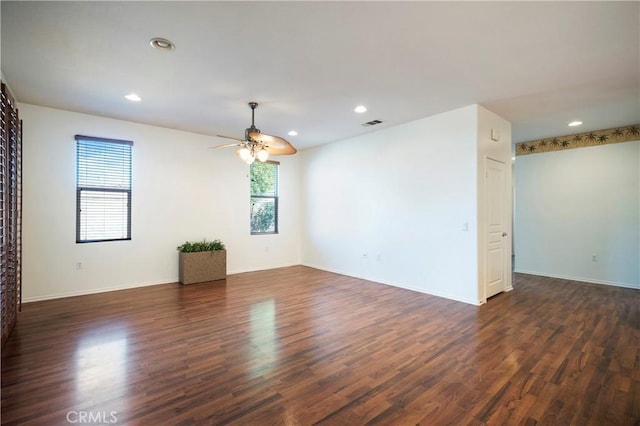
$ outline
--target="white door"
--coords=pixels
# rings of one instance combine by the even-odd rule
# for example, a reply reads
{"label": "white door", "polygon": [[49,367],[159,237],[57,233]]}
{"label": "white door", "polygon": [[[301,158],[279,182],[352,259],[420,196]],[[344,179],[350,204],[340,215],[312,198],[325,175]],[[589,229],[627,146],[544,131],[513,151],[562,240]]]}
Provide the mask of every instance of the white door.
{"label": "white door", "polygon": [[505,164],[486,157],[485,162],[486,177],[485,188],[486,200],[485,211],[487,224],[485,263],[485,283],[486,299],[506,289],[506,276],[508,272],[508,259],[509,255],[506,245],[507,240],[506,225],[507,218],[506,211],[507,197]]}

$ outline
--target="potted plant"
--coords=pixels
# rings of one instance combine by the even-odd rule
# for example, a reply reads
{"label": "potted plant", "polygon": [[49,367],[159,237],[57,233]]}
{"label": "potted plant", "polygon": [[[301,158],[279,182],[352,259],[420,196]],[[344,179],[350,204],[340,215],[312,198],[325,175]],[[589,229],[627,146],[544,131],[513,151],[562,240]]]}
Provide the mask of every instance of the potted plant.
{"label": "potted plant", "polygon": [[186,242],[178,247],[179,255],[179,280],[181,284],[189,284],[210,281],[226,279],[226,252],[225,245],[218,239],[211,241]]}

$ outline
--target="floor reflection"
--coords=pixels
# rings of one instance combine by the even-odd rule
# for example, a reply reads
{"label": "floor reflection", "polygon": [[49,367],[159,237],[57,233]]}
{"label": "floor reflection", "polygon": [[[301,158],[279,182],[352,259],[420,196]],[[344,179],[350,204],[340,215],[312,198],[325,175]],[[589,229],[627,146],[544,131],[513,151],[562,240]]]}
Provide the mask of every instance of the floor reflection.
{"label": "floor reflection", "polygon": [[[108,331],[98,332],[84,338],[79,342],[75,354],[75,368],[76,402],[79,406],[89,403],[95,403],[120,397],[127,392],[127,353],[128,347],[127,334],[123,329],[116,332]],[[125,409],[121,406],[102,408],[121,412]]]}
{"label": "floor reflection", "polygon": [[276,311],[274,299],[254,303],[251,307],[250,319],[251,351],[251,359],[253,363],[250,373],[250,377],[256,377],[265,373],[271,370],[275,364],[278,353],[276,327]]}

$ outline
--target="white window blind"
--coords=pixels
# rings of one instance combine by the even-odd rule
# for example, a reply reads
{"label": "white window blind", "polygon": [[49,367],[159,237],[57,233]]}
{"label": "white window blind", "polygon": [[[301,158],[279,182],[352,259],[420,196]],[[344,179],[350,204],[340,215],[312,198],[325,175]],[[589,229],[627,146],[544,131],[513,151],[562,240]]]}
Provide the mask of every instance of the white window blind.
{"label": "white window blind", "polygon": [[76,242],[80,243],[104,241],[131,240],[131,154],[133,142],[127,141],[76,135],[77,153],[77,203]]}

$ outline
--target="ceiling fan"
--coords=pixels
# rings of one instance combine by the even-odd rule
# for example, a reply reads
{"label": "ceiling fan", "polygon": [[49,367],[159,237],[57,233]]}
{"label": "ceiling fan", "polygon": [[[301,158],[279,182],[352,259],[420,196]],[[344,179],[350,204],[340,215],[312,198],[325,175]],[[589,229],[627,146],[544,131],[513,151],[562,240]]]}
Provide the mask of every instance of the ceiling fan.
{"label": "ceiling fan", "polygon": [[298,151],[288,141],[283,138],[262,133],[254,124],[255,110],[258,106],[258,102],[249,102],[248,104],[252,111],[252,119],[251,126],[245,130],[245,134],[244,139],[221,135],[216,135],[221,138],[232,139],[239,142],[219,145],[210,148],[215,149],[230,147],[240,147],[236,152],[244,162],[251,164],[256,160],[264,162],[268,159],[269,155],[289,155],[294,154]]}

